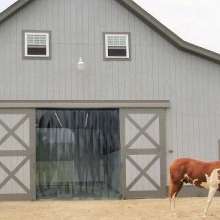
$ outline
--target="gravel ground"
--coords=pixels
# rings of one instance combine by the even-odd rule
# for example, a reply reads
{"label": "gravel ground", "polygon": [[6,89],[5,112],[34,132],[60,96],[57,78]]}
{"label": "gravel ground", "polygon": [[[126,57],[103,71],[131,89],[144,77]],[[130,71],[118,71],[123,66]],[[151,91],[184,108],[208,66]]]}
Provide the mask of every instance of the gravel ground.
{"label": "gravel ground", "polygon": [[[115,200],[95,201],[91,200],[87,201],[48,201],[26,202],[0,202],[0,219],[7,220],[39,220],[43,219],[50,220],[67,220],[71,219],[78,220],[94,220],[98,219],[107,220],[144,220],[159,219],[163,220],[178,219],[203,219],[203,211],[206,205],[206,198],[177,198],[176,205],[178,215],[176,217],[172,217],[169,205],[169,199],[148,199],[126,200]],[[219,210],[220,204],[220,197],[215,197],[209,209],[208,216],[204,219],[220,219],[220,214]]]}

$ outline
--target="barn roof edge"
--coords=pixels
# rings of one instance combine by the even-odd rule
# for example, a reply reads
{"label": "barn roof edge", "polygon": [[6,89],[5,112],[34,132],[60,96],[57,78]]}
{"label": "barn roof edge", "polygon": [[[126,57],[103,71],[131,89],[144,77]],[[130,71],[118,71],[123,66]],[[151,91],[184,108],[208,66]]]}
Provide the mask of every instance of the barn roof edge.
{"label": "barn roof edge", "polygon": [[[137,4],[132,0],[114,0],[116,1],[136,16],[145,23],[152,28],[163,37],[166,39],[176,47],[181,50],[195,55],[211,61],[220,64],[220,54],[214,52],[198,46],[185,41],[178,36],[146,11]],[[13,4],[5,10],[4,11],[0,13],[0,25],[8,19],[27,5],[36,0],[19,0]]]}

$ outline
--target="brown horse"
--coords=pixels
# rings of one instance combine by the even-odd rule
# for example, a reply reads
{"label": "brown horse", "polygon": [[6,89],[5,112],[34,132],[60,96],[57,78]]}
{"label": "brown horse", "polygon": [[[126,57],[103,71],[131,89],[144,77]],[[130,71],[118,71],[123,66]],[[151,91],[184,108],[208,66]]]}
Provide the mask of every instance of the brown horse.
{"label": "brown horse", "polygon": [[220,185],[219,187],[220,182],[219,177],[220,165],[220,161],[208,162],[201,161],[188,158],[180,158],[173,161],[170,166],[170,183],[169,192],[171,209],[174,215],[176,215],[175,210],[175,199],[178,193],[181,189],[184,183],[189,183],[195,186],[203,188],[209,189],[209,191],[207,205],[206,209],[204,211],[204,216],[206,216],[206,214],[216,191],[219,190],[220,192]]}

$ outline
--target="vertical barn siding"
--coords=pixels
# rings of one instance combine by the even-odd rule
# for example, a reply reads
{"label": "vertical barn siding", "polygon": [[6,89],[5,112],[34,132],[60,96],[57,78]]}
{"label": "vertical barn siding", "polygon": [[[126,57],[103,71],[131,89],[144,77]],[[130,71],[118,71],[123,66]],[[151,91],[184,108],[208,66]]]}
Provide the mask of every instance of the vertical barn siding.
{"label": "vertical barn siding", "polygon": [[[166,142],[167,150],[173,149],[174,153],[167,156],[168,164],[175,158],[179,156],[188,156],[208,160],[218,159],[217,144],[220,137],[220,65],[216,64],[195,56],[178,50],[149,27],[143,23],[114,0],[36,0],[0,26],[0,46],[1,50],[0,57],[0,100],[7,100],[165,100],[170,100],[171,108],[167,110]],[[48,61],[30,60],[22,60],[22,30],[50,30],[52,34],[52,59]],[[103,41],[102,32],[131,32],[131,61],[103,61]],[[80,55],[84,58],[87,68],[82,72],[76,71],[76,64]]]}

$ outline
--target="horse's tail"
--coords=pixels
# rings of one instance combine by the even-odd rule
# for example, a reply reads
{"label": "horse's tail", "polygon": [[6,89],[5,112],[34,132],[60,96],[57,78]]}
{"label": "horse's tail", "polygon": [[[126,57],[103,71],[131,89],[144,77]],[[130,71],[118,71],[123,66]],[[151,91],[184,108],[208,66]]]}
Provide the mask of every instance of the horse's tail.
{"label": "horse's tail", "polygon": [[170,166],[169,182],[169,194],[170,201],[171,203],[171,199],[174,198],[172,197],[176,195],[177,191],[174,179],[172,172],[172,166]]}
{"label": "horse's tail", "polygon": [[173,163],[172,163],[170,167],[169,184],[169,194],[170,200],[174,197],[176,197],[178,193],[181,189],[183,185],[184,181],[182,180],[184,180],[184,176],[182,177],[183,176],[178,173],[178,175],[176,175],[176,171],[177,171],[174,165],[177,165]]}
{"label": "horse's tail", "polygon": [[173,182],[170,174],[169,177],[169,191],[170,205],[171,203],[172,194],[173,188]]}

